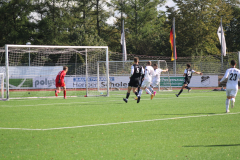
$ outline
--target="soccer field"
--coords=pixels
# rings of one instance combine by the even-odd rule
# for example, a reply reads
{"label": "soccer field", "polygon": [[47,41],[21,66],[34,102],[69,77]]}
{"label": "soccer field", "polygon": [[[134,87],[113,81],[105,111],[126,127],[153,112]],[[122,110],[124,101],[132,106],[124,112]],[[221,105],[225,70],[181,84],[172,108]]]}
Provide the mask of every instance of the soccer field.
{"label": "soccer field", "polygon": [[126,159],[130,160],[134,159],[138,160],[167,159],[240,159],[240,106],[240,96],[236,97],[235,107],[230,109],[230,113],[225,113],[225,103],[226,95],[224,91],[216,92],[208,90],[194,90],[189,94],[185,89],[178,99],[175,95],[179,90],[175,90],[170,92],[157,92],[157,95],[151,101],[149,95],[144,94],[139,104],[132,98],[136,97],[131,93],[128,103],[126,103],[121,99],[125,97],[126,91],[117,91],[109,97],[79,97],[64,99],[62,97],[41,99],[18,99],[7,101],[0,101],[0,159],[37,159],[41,160],[48,159],[64,159],[94,160],[99,159],[110,160],[115,159],[119,160]]}

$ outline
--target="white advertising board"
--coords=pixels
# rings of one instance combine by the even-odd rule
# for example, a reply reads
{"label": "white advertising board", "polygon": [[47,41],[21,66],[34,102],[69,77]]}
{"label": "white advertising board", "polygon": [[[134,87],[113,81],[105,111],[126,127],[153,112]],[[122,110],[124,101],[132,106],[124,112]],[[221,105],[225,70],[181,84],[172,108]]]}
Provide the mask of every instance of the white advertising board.
{"label": "white advertising board", "polygon": [[192,77],[190,82],[189,87],[218,87],[218,75],[204,75],[202,76],[194,76]]}
{"label": "white advertising board", "polygon": [[[36,77],[34,78],[33,79],[33,88],[55,88],[55,77]],[[64,80],[67,88],[86,88],[86,78],[84,77],[65,77]],[[111,87],[116,88],[127,88],[128,86],[129,77],[127,76],[122,76],[118,77],[109,77]],[[106,77],[99,77],[99,84],[96,77],[89,77],[88,80],[88,88],[98,88],[98,84],[100,88],[106,88],[107,86],[107,82]]]}
{"label": "white advertising board", "polygon": [[[202,76],[193,76],[189,85],[189,87],[217,87],[218,85],[218,76],[216,75],[206,75]],[[33,79],[33,88],[55,88],[55,77],[36,77],[34,78]],[[65,77],[65,83],[67,88],[86,88],[86,78],[84,77]],[[111,76],[110,79],[110,87],[115,88],[128,88],[129,76]],[[89,77],[88,80],[88,88],[97,88],[99,84],[100,89],[101,88],[106,88],[107,84],[106,77],[99,77],[99,83],[98,84],[97,78],[98,77]],[[177,83],[179,86],[172,85],[175,87],[182,87],[180,86],[184,83]],[[172,78],[175,79],[179,77],[172,77],[170,79]],[[178,78],[182,78],[184,77],[180,77]]]}

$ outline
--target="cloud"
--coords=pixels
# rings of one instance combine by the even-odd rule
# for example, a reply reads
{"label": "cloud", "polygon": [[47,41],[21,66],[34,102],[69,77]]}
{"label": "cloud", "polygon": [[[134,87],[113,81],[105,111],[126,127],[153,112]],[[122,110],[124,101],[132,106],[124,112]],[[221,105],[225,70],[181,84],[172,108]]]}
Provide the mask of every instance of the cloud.
{"label": "cloud", "polygon": [[164,6],[168,6],[171,7],[175,6],[175,3],[171,0],[167,0],[167,1],[163,6],[158,8],[159,10],[166,11],[166,7]]}

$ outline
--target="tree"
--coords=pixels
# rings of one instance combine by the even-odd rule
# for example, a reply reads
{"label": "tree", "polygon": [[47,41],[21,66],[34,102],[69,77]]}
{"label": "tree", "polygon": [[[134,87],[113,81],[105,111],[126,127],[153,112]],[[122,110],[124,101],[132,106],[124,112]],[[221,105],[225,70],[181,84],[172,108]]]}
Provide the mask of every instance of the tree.
{"label": "tree", "polygon": [[2,46],[5,44],[26,44],[27,41],[29,41],[30,36],[33,30],[32,25],[28,18],[32,10],[32,6],[30,2],[32,2],[30,0],[22,1],[14,0],[10,0],[12,1],[1,1],[0,4],[0,29],[1,27],[0,34],[0,38],[1,36],[0,42],[0,46]]}
{"label": "tree", "polygon": [[217,30],[219,26],[220,22],[221,16],[224,15],[222,20],[223,22],[223,26],[229,23],[232,18],[232,11],[231,6],[227,3],[221,0],[195,0],[191,1],[187,0],[173,0],[176,4],[178,8],[177,10],[173,10],[173,8],[168,8],[167,12],[170,13],[169,17],[170,21],[168,23],[172,24],[172,18],[175,17],[176,21],[176,36],[177,34],[176,40],[177,50],[178,56],[192,56],[196,55],[200,51],[206,55],[214,54],[221,54],[219,47],[219,41],[217,35]]}
{"label": "tree", "polygon": [[235,52],[240,51],[240,9],[237,5],[233,5],[232,7],[233,11],[233,18],[230,22],[228,26],[224,27],[226,28],[226,33],[225,31],[226,37],[226,43],[228,51],[229,52]]}
{"label": "tree", "polygon": [[[152,55],[160,53],[162,51],[157,50],[154,47],[156,43],[156,38],[160,39],[159,32],[161,32],[162,26],[162,20],[166,17],[157,11],[157,6],[164,2],[160,0],[134,0],[126,1],[112,0],[111,6],[115,8],[115,12],[123,13],[123,17],[116,16],[117,20],[115,24],[116,28],[118,28],[120,33],[122,19],[125,19],[125,32],[127,47],[127,52],[130,53],[137,54]],[[120,43],[120,34],[119,35],[119,45]]]}

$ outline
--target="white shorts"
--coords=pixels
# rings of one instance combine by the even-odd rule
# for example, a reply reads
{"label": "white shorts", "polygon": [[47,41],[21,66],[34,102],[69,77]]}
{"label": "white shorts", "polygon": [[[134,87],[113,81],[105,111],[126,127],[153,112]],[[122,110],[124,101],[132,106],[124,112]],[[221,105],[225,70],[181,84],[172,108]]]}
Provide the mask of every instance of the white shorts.
{"label": "white shorts", "polygon": [[151,85],[154,87],[157,87],[159,85],[160,81],[152,81]]}
{"label": "white shorts", "polygon": [[236,97],[238,90],[234,89],[226,89],[226,95],[229,96]]}
{"label": "white shorts", "polygon": [[146,86],[147,88],[150,87],[151,82],[147,81],[144,80],[142,83],[141,87],[145,88]]}

